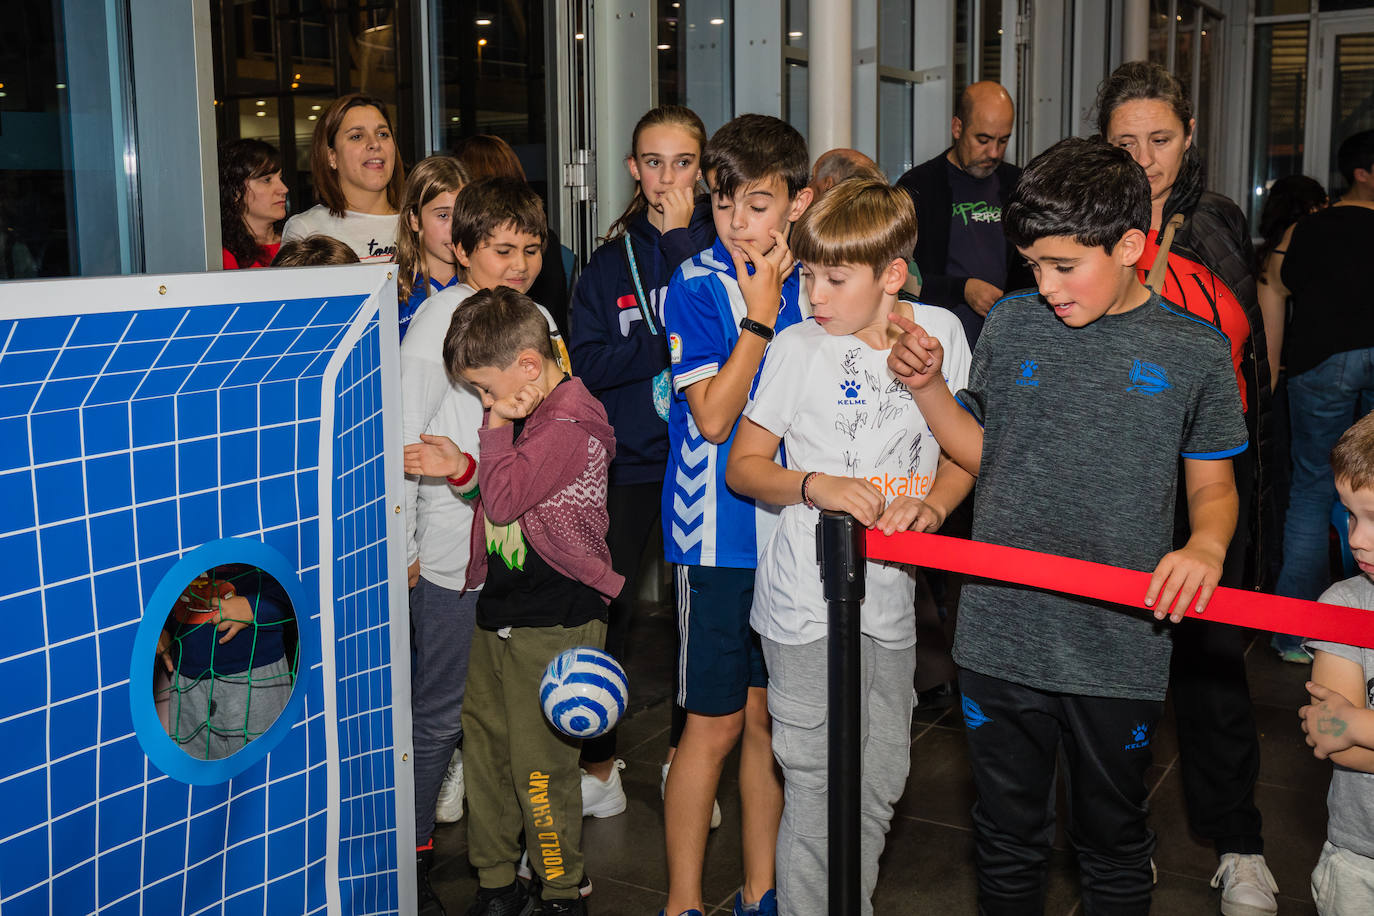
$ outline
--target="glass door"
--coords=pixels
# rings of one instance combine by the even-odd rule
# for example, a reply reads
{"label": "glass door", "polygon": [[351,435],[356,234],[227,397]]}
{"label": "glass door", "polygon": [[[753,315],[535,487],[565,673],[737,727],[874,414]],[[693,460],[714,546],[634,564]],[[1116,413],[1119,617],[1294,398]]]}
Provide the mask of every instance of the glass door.
{"label": "glass door", "polygon": [[550,189],[550,206],[557,214],[558,230],[563,241],[584,263],[596,246],[599,230],[596,186],[595,121],[595,74],[594,69],[591,0],[562,0],[554,6],[553,60],[556,103],[557,163],[562,174],[556,194]]}
{"label": "glass door", "polygon": [[1366,14],[1347,18],[1322,18],[1317,28],[1317,56],[1315,78],[1310,81],[1308,108],[1315,116],[1308,119],[1304,171],[1320,180],[1333,196],[1346,186],[1335,161],[1340,142],[1354,133],[1374,127],[1374,15]]}

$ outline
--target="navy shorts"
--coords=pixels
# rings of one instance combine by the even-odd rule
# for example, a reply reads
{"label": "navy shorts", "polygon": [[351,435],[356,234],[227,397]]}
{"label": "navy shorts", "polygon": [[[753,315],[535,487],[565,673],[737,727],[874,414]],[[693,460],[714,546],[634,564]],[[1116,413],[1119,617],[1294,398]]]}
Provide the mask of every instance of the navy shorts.
{"label": "navy shorts", "polygon": [[676,571],[677,608],[680,638],[677,703],[690,712],[707,715],[725,715],[743,710],[750,687],[766,687],[767,676],[760,642],[749,623],[754,587],[755,570],[723,567],[677,566]]}

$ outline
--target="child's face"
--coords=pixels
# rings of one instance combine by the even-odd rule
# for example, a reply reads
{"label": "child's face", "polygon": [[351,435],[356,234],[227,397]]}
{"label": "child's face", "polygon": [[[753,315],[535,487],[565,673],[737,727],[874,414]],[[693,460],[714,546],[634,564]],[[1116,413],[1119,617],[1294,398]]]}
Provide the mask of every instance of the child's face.
{"label": "child's face", "polygon": [[428,262],[444,264],[453,267],[454,255],[451,240],[451,216],[457,191],[439,193],[421,208],[418,219],[413,213],[409,217],[410,228],[418,234],[423,255]]}
{"label": "child's face", "polygon": [[[761,181],[738,187],[733,197],[727,197],[712,191],[713,217],[717,235],[728,249],[736,248],[743,242],[749,242],[763,254],[768,254],[776,244],[769,231],[775,230],[786,236],[790,223],[798,219],[811,200],[810,188],[803,189],[796,198],[789,198],[786,184],[780,176],[773,175]],[[708,183],[714,189],[714,172],[707,176]]]}
{"label": "child's face", "polygon": [[458,262],[466,270],[465,282],[476,290],[493,289],[500,285],[508,286],[523,294],[527,292],[542,269],[543,240],[527,232],[519,230],[510,222],[498,228],[492,235],[482,240],[471,254],[464,251],[461,246],[454,247]]}
{"label": "child's face", "polygon": [[542,366],[542,359],[532,350],[526,350],[521,352],[511,364],[503,368],[487,367],[464,369],[462,373],[464,378],[479,394],[484,408],[490,409],[496,401],[510,397],[531,381],[539,375],[538,369],[531,370],[531,366],[537,361]]}
{"label": "child's face", "polygon": [[701,177],[699,165],[700,151],[696,137],[681,126],[664,124],[648,127],[641,131],[636,152],[626,161],[631,175],[638,182],[649,205],[656,210],[662,211],[662,197],[667,191],[675,189],[691,189]]}
{"label": "child's face", "polygon": [[1348,480],[1337,479],[1335,485],[1341,502],[1349,512],[1348,531],[1348,541],[1352,555],[1364,576],[1374,578],[1374,489],[1367,488],[1353,489]]}
{"label": "child's face", "polygon": [[1040,238],[1027,248],[1017,248],[1032,268],[1041,296],[1047,300],[1057,317],[1070,327],[1083,327],[1106,315],[1128,311],[1137,304],[1130,300],[1129,292],[1135,282],[1134,265],[1140,256],[1145,234],[1133,228],[1125,234],[1109,254],[1100,246],[1085,246],[1071,237],[1059,236]]}
{"label": "child's face", "polygon": [[895,295],[905,277],[905,261],[895,261],[877,274],[869,265],[845,264],[828,266],[804,264],[802,276],[816,322],[830,335],[839,336],[854,334],[869,328],[886,329],[888,307],[887,295]]}

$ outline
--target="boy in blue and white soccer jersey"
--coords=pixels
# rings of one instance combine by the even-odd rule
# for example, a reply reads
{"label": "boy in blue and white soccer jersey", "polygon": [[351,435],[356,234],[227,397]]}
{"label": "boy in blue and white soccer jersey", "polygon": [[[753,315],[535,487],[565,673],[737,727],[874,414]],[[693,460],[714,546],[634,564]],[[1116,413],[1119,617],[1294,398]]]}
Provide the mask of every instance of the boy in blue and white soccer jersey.
{"label": "boy in blue and white soccer jersey", "polygon": [[667,914],[700,916],[702,867],[712,808],[724,760],[743,734],[740,762],[744,877],[735,912],[774,912],[774,852],[783,796],[773,764],[764,667],[760,646],[749,625],[757,554],[772,532],[778,510],[729,491],[724,472],[733,435],[774,332],[800,321],[799,286],[785,234],[811,201],[806,143],[795,129],[773,116],[744,115],[723,126],[707,144],[702,163],[711,195],[718,242],[683,265],[671,281],[665,307],[674,391],[669,420],[669,457],[662,512],[666,558],[678,565],[677,584],[680,637],[678,703],[687,710],[687,722],[665,786],[665,828],[669,877]]}

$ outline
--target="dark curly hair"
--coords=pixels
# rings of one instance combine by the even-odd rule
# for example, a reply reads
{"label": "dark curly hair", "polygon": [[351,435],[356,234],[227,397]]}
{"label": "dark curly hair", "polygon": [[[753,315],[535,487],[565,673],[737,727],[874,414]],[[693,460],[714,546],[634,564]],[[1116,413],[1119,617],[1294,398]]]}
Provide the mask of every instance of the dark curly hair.
{"label": "dark curly hair", "polygon": [[[281,161],[277,148],[259,139],[245,138],[222,143],[219,148],[218,159],[222,245],[242,268],[257,262],[267,263],[269,259],[254,237],[245,220],[244,200],[247,182],[281,171]],[[274,227],[278,233],[282,227],[280,221]]]}
{"label": "dark curly hair", "polygon": [[1308,214],[1327,205],[1328,197],[1322,185],[1314,179],[1303,175],[1292,175],[1277,179],[1267,191],[1259,220],[1259,231],[1263,240],[1256,250],[1256,267],[1260,284],[1266,282],[1264,267],[1267,258],[1281,241],[1284,233],[1289,227]]}

